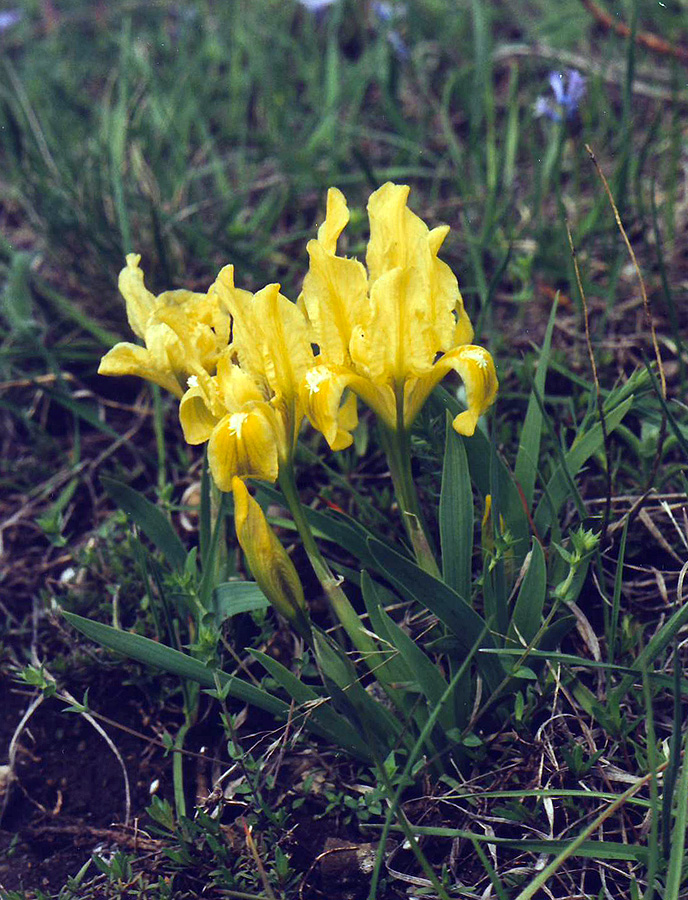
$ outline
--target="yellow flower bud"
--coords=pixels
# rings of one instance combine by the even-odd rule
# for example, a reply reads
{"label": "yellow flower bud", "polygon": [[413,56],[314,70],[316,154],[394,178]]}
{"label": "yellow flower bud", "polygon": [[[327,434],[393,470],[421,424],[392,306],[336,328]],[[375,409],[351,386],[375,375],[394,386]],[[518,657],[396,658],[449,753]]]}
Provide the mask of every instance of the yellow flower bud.
{"label": "yellow flower bud", "polygon": [[310,641],[311,632],[303,589],[294,565],[267,521],[258,503],[250,495],[243,481],[236,476],[231,480],[234,499],[235,525],[237,537],[257,584],[274,607],[306,640]]}

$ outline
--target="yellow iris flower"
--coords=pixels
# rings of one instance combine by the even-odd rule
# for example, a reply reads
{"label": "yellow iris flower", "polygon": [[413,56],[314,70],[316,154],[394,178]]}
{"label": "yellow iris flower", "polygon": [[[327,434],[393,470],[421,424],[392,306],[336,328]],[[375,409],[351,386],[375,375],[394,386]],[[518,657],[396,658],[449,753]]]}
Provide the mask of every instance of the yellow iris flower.
{"label": "yellow iris flower", "polygon": [[216,376],[200,373],[189,379],[189,385],[180,402],[180,419],[187,442],[193,444],[208,442],[208,461],[213,478],[222,491],[231,491],[233,477],[254,477],[273,482],[277,479],[280,465],[291,462],[303,415],[297,389],[314,361],[308,324],[301,311],[280,292],[278,284],[270,284],[254,295],[235,287],[233,266],[225,266],[211,290],[232,318],[232,341],[218,359]]}
{"label": "yellow iris flower", "polygon": [[137,375],[155,383],[181,398],[189,376],[205,375],[214,371],[221,351],[228,345],[230,326],[229,316],[211,293],[204,294],[183,290],[167,291],[156,297],[144,286],[144,275],[139,266],[140,254],[129,254],[126,259],[127,265],[119,275],[119,289],[125,299],[128,319],[132,331],[144,341],[145,347],[125,341],[117,344],[102,358],[98,371],[101,375]]}
{"label": "yellow iris flower", "polygon": [[359,396],[391,430],[408,430],[434,387],[451,369],[457,371],[465,384],[467,409],[453,420],[458,433],[472,436],[479,418],[494,401],[498,385],[493,359],[484,348],[471,344],[473,333],[454,273],[436,256],[450,228],[443,226],[430,230],[407,206],[409,187],[387,183],[371,195],[368,205],[370,232],[365,268],[360,262],[335,255],[337,240],[350,218],[344,195],[334,187],[328,191],[326,219],[307,249],[311,261],[298,303],[308,316],[319,351],[315,366],[308,371],[300,392],[305,411],[312,424],[323,433],[333,450],[350,445],[355,419],[350,401],[341,402],[346,389]]}

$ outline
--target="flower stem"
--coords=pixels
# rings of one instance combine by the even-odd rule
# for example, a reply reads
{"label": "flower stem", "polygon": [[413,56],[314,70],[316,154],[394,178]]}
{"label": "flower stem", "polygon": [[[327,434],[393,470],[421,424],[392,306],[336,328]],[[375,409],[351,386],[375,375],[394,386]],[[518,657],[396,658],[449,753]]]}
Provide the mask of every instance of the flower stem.
{"label": "flower stem", "polygon": [[425,519],[422,512],[411,469],[410,433],[403,425],[403,407],[397,414],[398,423],[394,430],[379,422],[381,441],[390,470],[397,500],[401,509],[403,521],[419,566],[435,577],[441,577],[428,534]]}
{"label": "flower stem", "polygon": [[373,641],[366,632],[356,612],[341,587],[341,579],[334,575],[321,553],[306,517],[298,492],[295,480],[293,466],[289,464],[282,464],[280,468],[279,483],[312,566],[332,609],[338,620],[347,633],[355,648],[365,654],[375,653],[377,649]]}

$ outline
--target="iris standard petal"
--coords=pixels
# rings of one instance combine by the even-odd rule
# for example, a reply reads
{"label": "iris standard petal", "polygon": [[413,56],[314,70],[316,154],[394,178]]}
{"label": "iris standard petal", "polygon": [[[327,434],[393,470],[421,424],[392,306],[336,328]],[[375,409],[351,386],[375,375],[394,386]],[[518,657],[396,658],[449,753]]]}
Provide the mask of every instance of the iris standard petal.
{"label": "iris standard petal", "polygon": [[189,376],[203,370],[195,356],[189,355],[184,342],[175,331],[163,322],[154,320],[146,327],[146,346],[155,367],[161,372],[171,373],[183,389]]}
{"label": "iris standard petal", "polygon": [[120,273],[119,286],[126,303],[128,319],[133,332],[145,342],[145,349],[132,350],[134,345],[125,343],[126,351],[116,348],[114,356],[107,354],[100,369],[102,374],[135,374],[166,388],[178,397],[182,396],[188,375],[214,371],[219,354],[226,345],[229,333],[229,315],[221,308],[217,297],[181,289],[164,292],[157,297],[145,288],[143,273],[139,266],[140,254],[128,254],[126,267]]}
{"label": "iris standard petal", "polygon": [[310,262],[298,303],[305,308],[313,330],[313,336],[322,356],[334,364],[340,365],[348,363],[349,344],[353,327],[365,314],[368,303],[367,275],[364,266],[356,260],[336,256],[328,251],[325,244],[318,240],[311,240],[307,246]]}
{"label": "iris standard petal", "polygon": [[215,288],[233,318],[232,351],[242,369],[260,385],[265,395],[278,395],[284,398],[296,397],[299,383],[314,360],[308,322],[302,311],[280,292],[279,284],[268,285],[254,295],[235,288],[233,267],[227,266],[219,274]]}
{"label": "iris standard petal", "polygon": [[164,323],[175,333],[184,349],[184,356],[189,361],[188,368],[191,373],[198,365],[210,374],[214,371],[219,355],[227,346],[229,337],[230,319],[228,314],[220,308],[217,298],[213,298],[215,302],[209,301],[208,296],[187,291],[172,291],[160,296],[159,301],[171,297],[173,302],[162,303],[151,318],[153,322]]}
{"label": "iris standard petal", "polygon": [[428,228],[406,205],[410,190],[408,185],[399,185],[387,182],[370,196],[367,207],[370,223],[370,237],[367,249],[366,260],[371,286],[385,273],[395,268],[406,268],[417,264],[418,248],[423,241],[427,240]]}
{"label": "iris standard petal", "polygon": [[143,271],[138,267],[141,259],[140,254],[129,253],[126,257],[126,265],[120,272],[118,282],[119,291],[125,299],[128,322],[133,332],[142,339],[145,337],[145,329],[149,318],[156,306],[156,297],[145,288]]}
{"label": "iris standard petal", "polygon": [[336,253],[337,240],[348,223],[350,216],[346,200],[342,192],[336,188],[330,188],[327,193],[326,216],[324,223],[318,228],[317,240],[325,252],[331,255]]}
{"label": "iris standard petal", "polygon": [[265,396],[252,376],[233,361],[231,350],[222,355],[218,361],[216,382],[220,400],[226,411],[239,411],[247,404],[252,404],[265,401]]}
{"label": "iris standard petal", "polygon": [[337,241],[349,218],[349,213],[344,195],[337,188],[330,188],[327,197],[327,209],[325,221],[319,228],[317,239],[308,242],[309,267],[298,303],[299,307],[304,309],[313,332],[313,338],[320,350],[321,356],[329,362],[339,365],[348,364],[348,351],[353,325],[364,317],[364,309],[368,304],[366,270],[359,261],[336,256]]}
{"label": "iris standard petal", "polygon": [[473,331],[466,313],[456,277],[450,267],[436,256],[450,230],[446,225],[429,230],[423,221],[407,207],[409,186],[387,183],[371,195],[368,206],[371,233],[367,254],[367,262],[371,285],[392,268],[415,268],[419,306],[426,328],[430,329],[436,352],[445,351],[458,344],[472,341]]}
{"label": "iris standard petal", "polygon": [[262,334],[262,323],[256,320],[253,304],[253,293],[237,288],[234,283],[234,267],[228,264],[220,272],[211,290],[216,293],[220,301],[232,317],[232,347],[239,360],[240,365],[267,388],[264,375],[259,378],[262,368],[262,353],[259,339]]}
{"label": "iris standard petal", "polygon": [[247,411],[229,413],[222,418],[211,434],[208,446],[208,461],[215,482],[220,490],[229,492],[234,475],[242,478],[253,477],[271,482],[276,481],[278,474],[278,456],[273,415],[266,403]]}
{"label": "iris standard petal", "polygon": [[368,319],[354,328],[350,345],[351,359],[359,371],[375,382],[382,384],[400,384],[408,377],[420,374],[431,367],[437,351],[432,330],[424,320],[418,270],[397,268],[384,273],[371,287],[371,313]]}
{"label": "iris standard petal", "polygon": [[[260,330],[256,327],[253,340],[260,343],[262,354],[262,368],[269,387],[276,396],[288,402],[296,397],[299,384],[314,361],[310,335],[307,321],[300,309],[279,292],[280,284],[270,284],[256,294],[254,300],[254,319],[256,326],[260,323]],[[240,363],[243,344],[236,338]],[[246,335],[246,340],[252,339]]]}

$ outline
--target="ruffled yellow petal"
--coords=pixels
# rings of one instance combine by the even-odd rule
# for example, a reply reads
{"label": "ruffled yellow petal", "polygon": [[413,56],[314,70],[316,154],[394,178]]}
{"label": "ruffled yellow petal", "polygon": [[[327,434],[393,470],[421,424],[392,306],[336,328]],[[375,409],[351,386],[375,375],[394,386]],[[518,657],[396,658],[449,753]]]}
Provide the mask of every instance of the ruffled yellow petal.
{"label": "ruffled yellow petal", "polygon": [[221,491],[230,491],[234,475],[241,478],[252,477],[272,482],[276,481],[278,474],[278,455],[274,414],[267,404],[260,404],[249,410],[231,413],[224,416],[216,426],[211,434],[208,446],[208,460],[213,479]]}
{"label": "ruffled yellow petal", "polygon": [[474,330],[470,319],[465,311],[460,293],[456,306],[456,310],[457,319],[453,339],[447,349],[464,344],[469,344],[473,341]]}
{"label": "ruffled yellow petal", "polygon": [[308,322],[301,309],[280,293],[278,284],[270,284],[254,295],[235,287],[233,267],[227,266],[221,271],[215,284],[215,289],[233,318],[232,352],[241,367],[263,389],[265,396],[276,395],[285,398],[295,398],[299,383],[314,360]]}
{"label": "ruffled yellow petal", "polygon": [[[237,288],[234,283],[234,267],[228,264],[220,272],[211,290],[215,293],[224,307],[232,317],[232,346],[236,354],[240,354],[240,365],[257,380],[262,368],[262,353],[259,342],[255,339],[262,334],[261,323],[257,323],[253,307],[253,293]],[[260,380],[265,383],[264,375]]]}
{"label": "ruffled yellow petal", "polygon": [[327,254],[334,255],[336,251],[337,240],[348,223],[350,217],[346,200],[342,192],[336,188],[329,188],[327,196],[326,217],[324,222],[318,230],[317,240]]}
{"label": "ruffled yellow petal", "polygon": [[337,240],[350,217],[344,195],[334,187],[327,194],[327,212],[325,221],[318,230],[318,238],[309,242],[307,246],[310,263],[298,303],[305,311],[313,331],[314,340],[320,349],[321,357],[336,365],[348,364],[348,351],[353,325],[364,317],[367,304],[367,275],[364,267],[358,261],[335,256]]}
{"label": "ruffled yellow petal", "polygon": [[138,337],[143,339],[148,321],[156,306],[156,297],[145,288],[143,271],[138,267],[141,259],[140,254],[129,253],[126,257],[126,266],[120,271],[118,283],[119,289],[126,302],[127,319],[132,330]]}
{"label": "ruffled yellow petal", "polygon": [[472,329],[464,308],[456,277],[449,266],[436,257],[449,231],[449,226],[440,226],[430,231],[422,220],[407,207],[409,186],[387,183],[371,195],[368,205],[371,235],[366,256],[371,285],[393,268],[415,269],[414,281],[416,288],[415,304],[435,352],[446,351],[457,343],[457,336],[462,343],[472,340]]}
{"label": "ruffled yellow petal", "polygon": [[231,352],[227,352],[218,360],[216,381],[221,401],[227,411],[240,411],[245,405],[265,401],[265,395],[252,376],[233,361]]}
{"label": "ruffled yellow petal", "polygon": [[179,417],[185,439],[189,444],[197,445],[207,441],[224,413],[218,397],[218,389],[215,379],[208,378],[202,381],[196,376],[191,376],[188,389],[181,398],[179,410]]}
{"label": "ruffled yellow petal", "polygon": [[335,365],[342,365],[348,362],[349,345],[353,327],[364,315],[368,304],[366,271],[361,262],[332,255],[319,240],[311,240],[307,246],[310,263],[298,304],[304,306],[313,330],[313,336],[322,356]]}
{"label": "ruffled yellow petal", "polygon": [[265,518],[260,506],[250,495],[243,481],[236,476],[231,483],[234,501],[235,526],[238,540],[245,555],[252,574],[260,588],[276,610],[290,622],[307,639],[310,635],[307,608],[302,585],[293,563]]}
{"label": "ruffled yellow petal", "polygon": [[[146,329],[146,345],[155,368],[161,373],[166,372],[174,376],[179,385],[185,386],[189,375],[202,371],[195,356],[190,356],[187,352],[184,342],[177,333],[165,323],[153,320],[148,325]],[[179,396],[178,390],[174,392]]]}
{"label": "ruffled yellow petal", "polygon": [[188,376],[202,372],[210,373],[214,370],[218,357],[228,342],[230,323],[229,316],[215,295],[195,293],[187,290],[174,290],[165,292],[156,297],[146,289],[139,254],[128,254],[126,266],[119,275],[119,288],[126,301],[128,319],[133,332],[145,342],[147,354],[128,349],[126,357],[105,358],[102,372],[106,374],[125,374],[122,365],[128,365],[127,374],[135,374],[157,383],[181,397]]}
{"label": "ruffled yellow petal", "polygon": [[435,385],[451,370],[457,371],[463,381],[466,393],[467,410],[456,416],[453,422],[454,429],[460,434],[468,436],[473,435],[478,420],[495,400],[498,388],[498,383],[494,362],[488,351],[478,345],[464,345],[445,353],[435,364],[429,373],[410,385],[405,401],[406,428],[410,426]]}
{"label": "ruffled yellow petal", "polygon": [[387,182],[370,196],[367,206],[370,223],[370,237],[367,249],[366,260],[371,286],[385,273],[398,268],[404,269],[416,264],[417,248],[422,241],[427,240],[428,228],[406,205],[410,189],[408,185],[398,185]]}
{"label": "ruffled yellow petal", "polygon": [[243,341],[259,340],[262,354],[262,370],[270,388],[275,395],[288,401],[296,397],[299,384],[314,361],[311,339],[307,321],[299,308],[279,292],[279,284],[270,284],[257,293],[254,299],[254,311],[256,328],[253,337],[246,334],[241,342],[239,338],[235,339],[241,363]]}
{"label": "ruffled yellow petal", "polygon": [[357,395],[391,427],[395,427],[396,411],[394,393],[391,387],[374,385],[370,380],[360,376],[347,367],[319,364],[308,371],[301,387],[300,396],[304,411],[312,425],[323,434],[333,451],[349,447],[353,440],[351,432],[357,423],[354,402],[348,397],[342,404],[342,397],[347,388]]}
{"label": "ruffled yellow petal", "polygon": [[331,367],[319,364],[308,371],[301,388],[301,401],[305,414],[314,428],[322,433],[332,449],[343,449],[353,443],[353,437],[339,426],[340,407],[342,396],[352,379],[356,377],[351,371],[342,367]]}
{"label": "ruffled yellow petal", "polygon": [[339,409],[339,420],[340,426],[344,431],[349,432],[353,431],[358,424],[357,399],[355,393],[351,392],[346,395],[344,400]]}
{"label": "ruffled yellow petal", "polygon": [[408,377],[421,374],[431,368],[436,352],[432,331],[424,320],[420,279],[418,270],[398,268],[384,273],[372,286],[370,303],[371,314],[367,321],[357,324],[353,331],[350,346],[351,359],[358,370],[376,383],[400,384]]}
{"label": "ruffled yellow petal", "polygon": [[213,372],[220,354],[227,347],[230,328],[230,317],[220,306],[216,295],[210,296],[181,290],[168,292],[159,296],[158,301],[169,300],[170,302],[162,302],[152,317],[152,321],[164,323],[178,336],[180,343],[183,347],[187,371],[192,372],[200,367],[209,373]]}
{"label": "ruffled yellow petal", "polygon": [[182,397],[183,391],[178,379],[167,365],[161,366],[148,349],[128,342],[121,342],[116,345],[102,357],[98,370],[98,374],[111,376],[134,375],[150,381],[169,391],[178,397]]}

